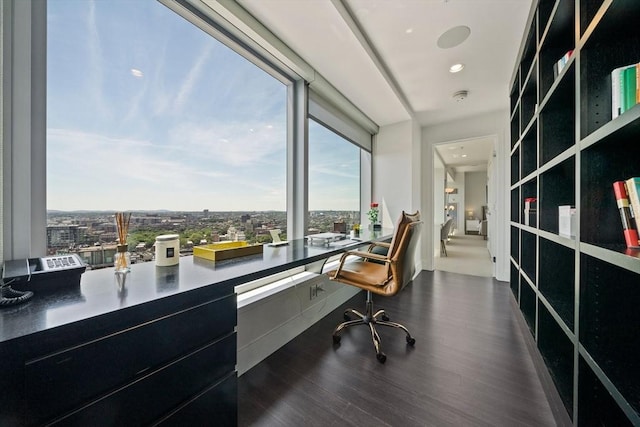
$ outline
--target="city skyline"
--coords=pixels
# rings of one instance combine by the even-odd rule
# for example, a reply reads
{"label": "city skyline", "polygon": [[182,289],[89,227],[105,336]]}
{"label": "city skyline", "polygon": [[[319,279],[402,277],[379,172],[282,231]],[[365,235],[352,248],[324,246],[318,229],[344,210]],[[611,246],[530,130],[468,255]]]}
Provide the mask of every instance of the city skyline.
{"label": "city skyline", "polygon": [[[48,4],[47,92],[47,209],[67,211],[148,211],[155,210],[188,211],[285,211],[286,207],[287,86],[225,46],[160,3],[151,0],[135,1],[82,2],[59,0]],[[319,126],[310,126],[309,207],[313,210],[355,210],[359,208],[359,151],[353,144],[335,142],[336,135]]]}

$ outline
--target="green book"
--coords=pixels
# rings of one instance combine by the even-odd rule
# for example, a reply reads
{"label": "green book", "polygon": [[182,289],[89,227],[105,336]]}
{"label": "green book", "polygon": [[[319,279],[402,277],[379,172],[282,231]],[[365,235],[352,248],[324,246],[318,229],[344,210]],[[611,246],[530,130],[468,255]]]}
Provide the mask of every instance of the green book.
{"label": "green book", "polygon": [[636,66],[631,66],[631,67],[624,69],[622,75],[622,83],[623,87],[622,98],[622,112],[631,109],[636,103]]}

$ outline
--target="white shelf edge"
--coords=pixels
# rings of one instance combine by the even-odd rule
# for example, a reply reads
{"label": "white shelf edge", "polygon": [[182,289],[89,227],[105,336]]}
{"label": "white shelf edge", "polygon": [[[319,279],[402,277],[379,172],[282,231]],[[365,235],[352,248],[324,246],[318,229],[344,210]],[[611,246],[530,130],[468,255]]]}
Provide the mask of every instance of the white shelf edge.
{"label": "white shelf edge", "polygon": [[566,160],[575,155],[576,153],[576,146],[574,145],[569,148],[542,166],[538,170],[538,175],[542,174]]}
{"label": "white shelf edge", "polygon": [[576,240],[571,238],[565,237],[543,230],[539,230],[538,233],[539,236],[545,238],[545,239],[561,245],[571,249],[576,250],[577,248],[577,244]]}
{"label": "white shelf edge", "polygon": [[640,275],[640,258],[625,255],[621,253],[589,244],[581,242],[579,246],[580,248],[580,252],[591,256]]}
{"label": "white shelf edge", "polygon": [[640,104],[637,104],[631,109],[600,127],[600,128],[596,130],[580,141],[580,149],[581,151],[586,149],[593,145],[598,143],[614,134],[640,118]]}
{"label": "white shelf edge", "polygon": [[[563,331],[567,337],[572,343],[572,345],[575,345],[577,338],[573,331],[567,326],[565,322],[556,311],[539,289],[537,288],[538,297],[548,311],[554,319],[554,320]],[[574,309],[575,312],[575,306]]]}

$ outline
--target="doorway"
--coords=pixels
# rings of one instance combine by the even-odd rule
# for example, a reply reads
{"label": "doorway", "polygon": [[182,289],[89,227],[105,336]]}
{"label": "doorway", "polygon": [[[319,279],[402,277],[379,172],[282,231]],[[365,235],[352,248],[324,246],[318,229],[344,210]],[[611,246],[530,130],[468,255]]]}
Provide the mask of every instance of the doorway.
{"label": "doorway", "polygon": [[485,277],[495,277],[495,269],[490,247],[491,233],[489,225],[491,209],[490,195],[495,192],[489,187],[496,182],[491,179],[492,170],[491,163],[495,152],[496,136],[489,136],[441,143],[434,145],[434,172],[433,176],[434,190],[434,222],[434,235],[440,237],[442,224],[448,219],[453,218],[452,230],[445,239],[443,249],[440,240],[434,254],[434,269],[438,270]]}

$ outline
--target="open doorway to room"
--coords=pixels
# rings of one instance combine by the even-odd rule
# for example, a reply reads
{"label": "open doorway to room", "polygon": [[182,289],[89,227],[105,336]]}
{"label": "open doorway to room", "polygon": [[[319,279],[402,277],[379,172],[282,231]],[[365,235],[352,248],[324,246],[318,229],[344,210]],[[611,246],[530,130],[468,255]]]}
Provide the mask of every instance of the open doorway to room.
{"label": "open doorway to room", "polygon": [[478,276],[495,277],[495,265],[493,261],[491,206],[495,206],[495,174],[493,158],[495,154],[496,135],[441,143],[434,146],[434,194],[434,235],[436,239],[434,250],[434,268],[438,270]]}

